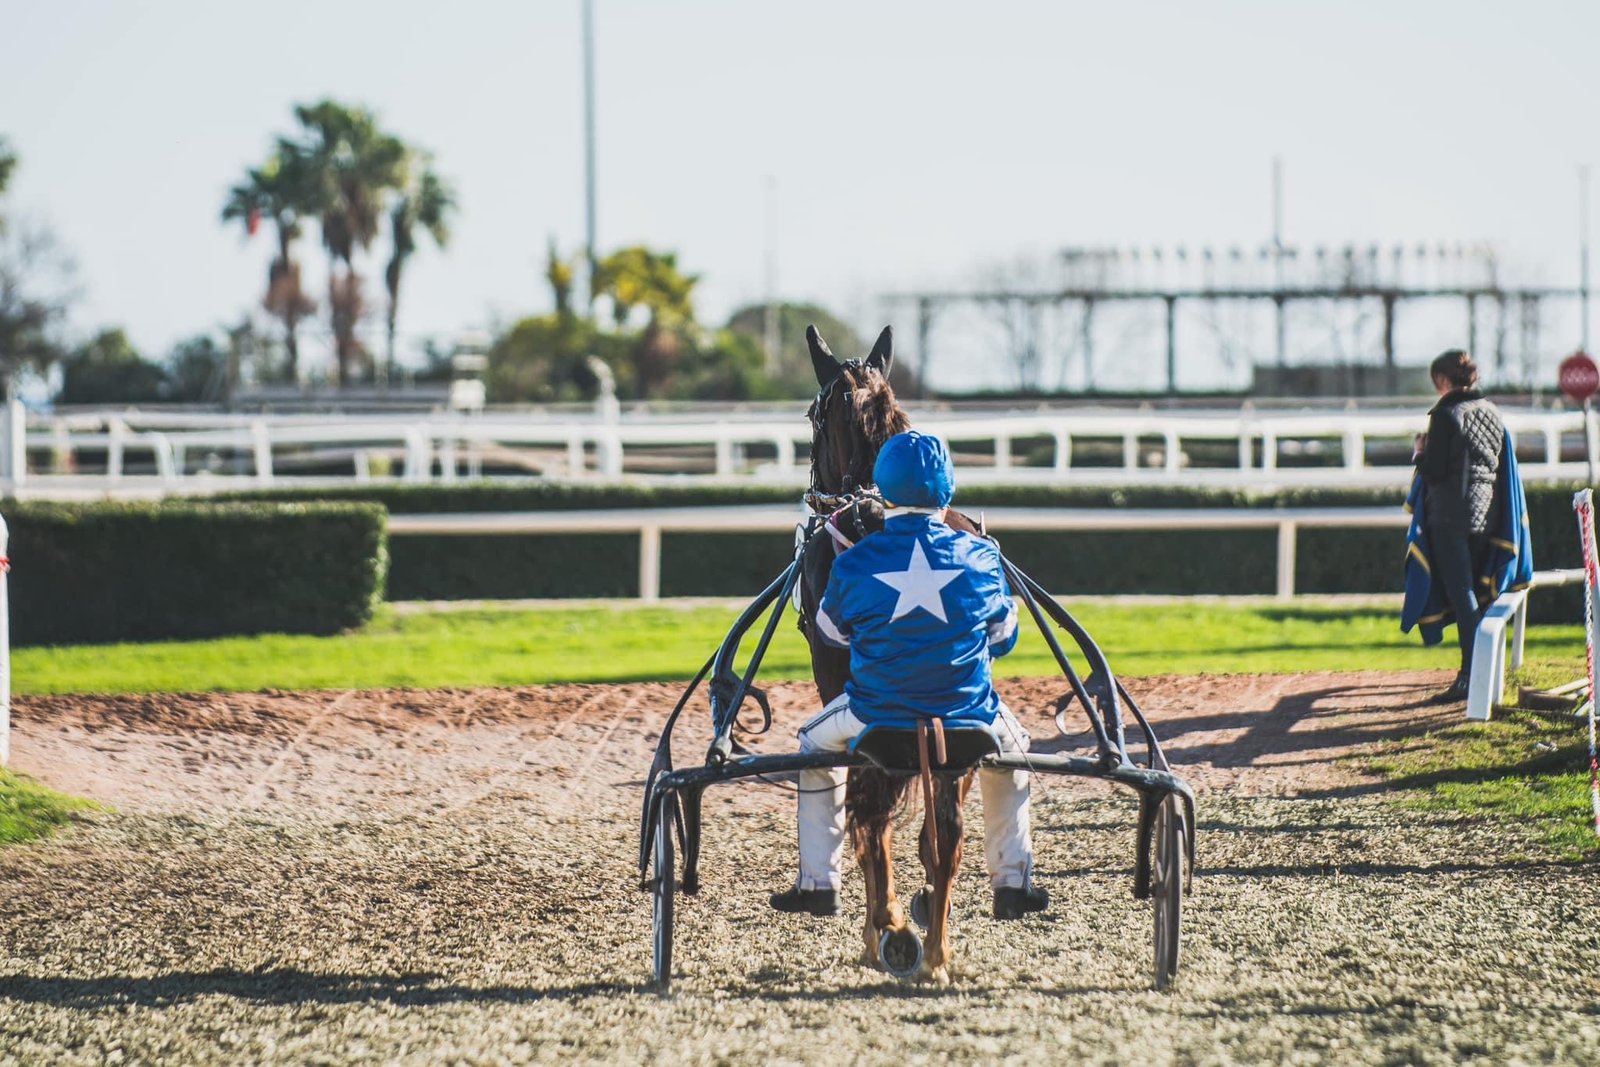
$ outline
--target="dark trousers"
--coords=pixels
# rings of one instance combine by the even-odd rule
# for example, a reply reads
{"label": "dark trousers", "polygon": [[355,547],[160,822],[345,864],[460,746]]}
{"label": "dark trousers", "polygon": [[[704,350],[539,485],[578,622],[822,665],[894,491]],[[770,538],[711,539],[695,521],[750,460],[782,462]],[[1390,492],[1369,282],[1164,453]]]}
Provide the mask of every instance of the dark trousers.
{"label": "dark trousers", "polygon": [[1440,583],[1455,617],[1461,654],[1461,670],[1470,670],[1475,635],[1482,617],[1475,590],[1489,549],[1487,534],[1471,535],[1436,527],[1429,529],[1433,581]]}

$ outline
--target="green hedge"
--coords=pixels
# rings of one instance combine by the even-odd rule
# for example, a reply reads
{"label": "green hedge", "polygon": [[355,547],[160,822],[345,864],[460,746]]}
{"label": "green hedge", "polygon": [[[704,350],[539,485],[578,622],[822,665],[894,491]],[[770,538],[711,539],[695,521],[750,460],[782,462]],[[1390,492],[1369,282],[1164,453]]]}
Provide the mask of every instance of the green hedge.
{"label": "green hedge", "polygon": [[372,504],[201,504],[184,502],[65,504],[10,502],[3,510],[10,532],[11,639],[19,645],[162,640],[273,632],[327,634],[364,624],[382,595],[388,560],[384,511]]}
{"label": "green hedge", "polygon": [[[1081,595],[1218,593],[1271,593],[1275,587],[1275,531],[1051,533],[995,529],[1009,557],[1055,592]],[[637,538],[631,535],[546,536],[402,537],[393,540],[392,598],[427,598],[630,596],[637,592]],[[656,485],[530,482],[348,487],[335,490],[277,490],[250,498],[284,500],[328,498],[380,502],[397,514],[797,503],[796,487],[765,485]],[[997,485],[969,487],[958,492],[957,504],[968,511],[1002,507],[1148,508],[1400,507],[1400,492],[1389,489],[1303,489],[1275,492],[1173,486],[1109,487]],[[664,535],[661,588],[665,595],[754,595],[782,567],[791,548],[789,534]],[[1305,593],[1400,593],[1403,580],[1403,533],[1393,529],[1303,529],[1299,532],[1295,589]],[[1576,485],[1529,486],[1528,497],[1536,565],[1542,569],[1580,565],[1571,501]],[[1581,592],[1576,588],[1536,592],[1532,605],[1535,619],[1576,619],[1580,613]]]}

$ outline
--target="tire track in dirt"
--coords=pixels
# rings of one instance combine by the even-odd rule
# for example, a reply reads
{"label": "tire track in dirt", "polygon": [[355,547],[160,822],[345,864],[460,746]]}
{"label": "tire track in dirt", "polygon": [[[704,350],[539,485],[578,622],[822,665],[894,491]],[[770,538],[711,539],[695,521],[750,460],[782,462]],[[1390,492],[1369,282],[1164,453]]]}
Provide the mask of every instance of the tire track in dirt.
{"label": "tire track in dirt", "polygon": [[268,786],[273,777],[299,750],[311,737],[317,729],[335,715],[354,694],[354,689],[339,694],[318,713],[309,719],[289,743],[284,746],[277,758],[270,763],[264,771],[242,789],[238,802],[242,807],[268,799]]}

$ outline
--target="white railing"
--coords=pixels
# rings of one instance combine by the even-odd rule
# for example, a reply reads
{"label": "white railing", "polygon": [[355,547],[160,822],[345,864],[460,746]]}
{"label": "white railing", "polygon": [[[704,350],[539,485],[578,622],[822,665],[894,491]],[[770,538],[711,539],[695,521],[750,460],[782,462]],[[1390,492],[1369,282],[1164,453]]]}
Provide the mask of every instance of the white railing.
{"label": "white railing", "polygon": [[[649,602],[660,599],[661,533],[779,532],[792,530],[806,518],[803,510],[766,507],[716,507],[542,512],[391,515],[388,525],[390,535],[514,535],[568,533],[638,533],[640,540],[638,571],[639,599]],[[1293,596],[1298,529],[1335,527],[1404,528],[1410,518],[1398,508],[1296,509],[1059,509],[999,508],[983,512],[989,528],[998,534],[1014,530],[1075,531],[1216,530],[1272,529],[1277,533],[1276,595],[1284,600]]]}
{"label": "white railing", "polygon": [[[128,412],[29,418],[27,432],[6,434],[0,488],[22,495],[203,492],[278,483],[309,484],[313,479],[284,473],[300,458],[348,466],[349,472],[316,482],[452,482],[480,475],[485,459],[526,463],[529,474],[566,478],[622,477],[629,457],[653,451],[658,472],[680,480],[687,466],[661,450],[709,449],[712,479],[755,477],[783,483],[803,482],[811,430],[799,409],[779,412],[598,416],[523,414],[250,416]],[[1114,411],[1097,409],[991,412],[919,411],[911,408],[915,424],[956,445],[963,479],[970,484],[1017,482],[1097,484],[1176,483],[1237,486],[1403,486],[1409,475],[1410,439],[1426,425],[1421,412]],[[1576,436],[1600,455],[1600,425],[1580,412],[1506,410],[1504,419],[1523,449],[1526,481],[1584,478],[1586,464],[1562,459],[1563,438]],[[1014,452],[1020,441],[1046,443],[1049,466],[1019,464]],[[1114,466],[1084,464],[1081,456],[1090,443],[1102,457],[1109,450],[1121,460]],[[104,453],[104,463],[91,473],[72,473],[85,452]],[[1192,453],[1204,444],[1228,465],[1197,466]],[[19,459],[26,450],[49,459],[31,473]],[[1296,457],[1312,453],[1337,458],[1333,464],[1302,465]],[[1368,457],[1374,443],[1395,461],[1375,465]],[[129,455],[144,456],[146,473],[130,473]],[[379,457],[399,474],[374,474]],[[771,457],[753,463],[745,453],[754,447]],[[237,473],[208,472],[213,461]]]}
{"label": "white railing", "polygon": [[1501,594],[1485,611],[1474,640],[1473,657],[1470,665],[1467,719],[1486,722],[1503,695],[1507,665],[1506,640],[1508,622],[1512,628],[1509,666],[1512,670],[1522,666],[1524,655],[1528,595],[1532,588],[1582,583],[1586,577],[1584,569],[1563,569],[1533,573],[1529,587]]}

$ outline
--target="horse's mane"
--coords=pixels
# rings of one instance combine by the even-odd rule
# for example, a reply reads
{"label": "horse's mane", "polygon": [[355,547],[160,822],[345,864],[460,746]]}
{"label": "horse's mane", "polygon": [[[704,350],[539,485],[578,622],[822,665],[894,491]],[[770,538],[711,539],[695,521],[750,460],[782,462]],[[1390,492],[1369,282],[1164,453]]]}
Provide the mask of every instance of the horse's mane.
{"label": "horse's mane", "polygon": [[892,436],[910,429],[910,418],[898,402],[886,377],[857,360],[842,364],[836,379],[823,389],[813,407],[814,436],[811,460],[812,490],[835,495],[871,485],[873,468],[880,446]]}

